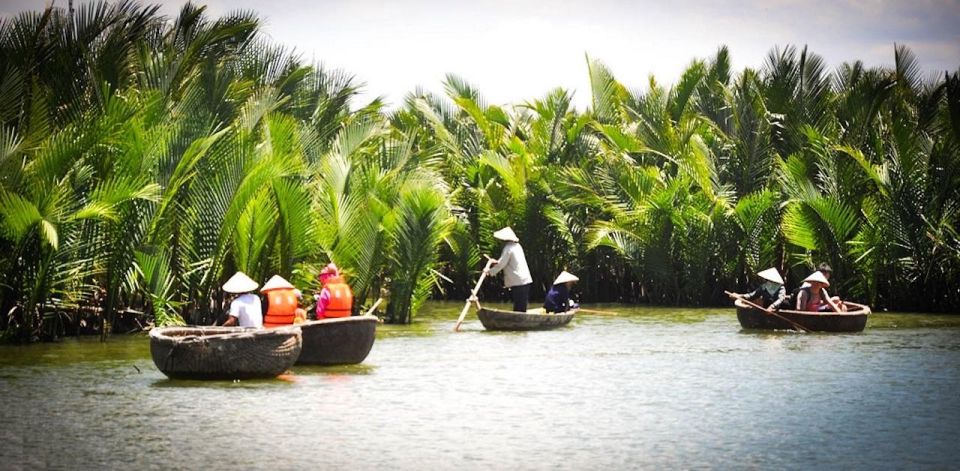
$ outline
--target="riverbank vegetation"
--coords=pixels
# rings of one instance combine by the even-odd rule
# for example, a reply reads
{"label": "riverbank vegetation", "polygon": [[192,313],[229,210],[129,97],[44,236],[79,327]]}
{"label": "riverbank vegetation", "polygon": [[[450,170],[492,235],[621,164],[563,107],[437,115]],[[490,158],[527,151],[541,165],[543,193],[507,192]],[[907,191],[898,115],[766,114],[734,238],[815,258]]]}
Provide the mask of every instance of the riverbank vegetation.
{"label": "riverbank vegetation", "polygon": [[[732,71],[728,49],[695,61],[674,82],[651,79],[641,90],[628,89],[602,62],[588,57],[590,107],[576,110],[569,90],[556,89],[522,103],[491,105],[463,78],[448,75],[443,95],[416,90],[389,109],[380,99],[357,104],[358,78],[309,63],[259,33],[257,14],[245,11],[214,19],[190,3],[171,19],[138,2],[93,2],[69,12],[57,7],[4,19],[0,29],[0,327],[17,339],[55,335],[87,310],[109,323],[126,309],[143,310],[159,324],[212,323],[223,300],[218,285],[238,269],[261,281],[278,272],[306,291],[314,288],[317,270],[331,260],[343,268],[360,305],[387,295],[385,315],[390,322],[408,322],[428,296],[464,298],[486,254],[500,253],[491,232],[510,224],[521,238],[535,281],[536,298],[562,268],[578,273],[583,301],[619,301],[674,305],[710,305],[724,302],[723,289],[742,289],[756,270],[776,265],[793,285],[822,260],[835,270],[835,292],[882,308],[931,311],[957,310],[960,297],[960,70],[924,74],[908,47],[891,45],[892,67],[868,67],[857,61],[831,69],[812,51],[791,46],[773,48],[761,68]],[[485,296],[499,296],[499,288],[488,283]]]}

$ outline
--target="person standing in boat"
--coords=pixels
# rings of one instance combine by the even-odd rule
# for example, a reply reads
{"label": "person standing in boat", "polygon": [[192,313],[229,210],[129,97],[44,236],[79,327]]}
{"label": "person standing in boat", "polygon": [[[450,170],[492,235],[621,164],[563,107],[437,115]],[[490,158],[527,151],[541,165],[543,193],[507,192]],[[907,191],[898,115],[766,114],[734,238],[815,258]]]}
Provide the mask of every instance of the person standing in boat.
{"label": "person standing in boat", "polygon": [[828,279],[822,271],[816,271],[805,279],[803,284],[797,293],[796,302],[796,309],[801,311],[820,312],[826,312],[830,311],[839,312],[844,310],[826,293],[826,288],[830,286]]}
{"label": "person standing in boat", "polygon": [[769,268],[756,274],[765,281],[753,291],[745,294],[736,293],[732,293],[731,297],[739,298],[751,301],[756,300],[760,300],[759,304],[771,311],[776,310],[782,305],[787,298],[786,290],[784,286],[784,281],[777,268]]}
{"label": "person standing in boat", "polygon": [[578,277],[566,271],[563,271],[555,280],[545,297],[544,308],[547,312],[562,313],[572,309],[576,309],[580,306],[570,299],[570,290],[575,282],[579,281]]}
{"label": "person standing in boat", "polygon": [[231,301],[228,316],[222,326],[263,327],[262,307],[260,297],[253,293],[259,285],[244,273],[237,271],[222,287],[223,291],[237,296]]}
{"label": "person standing in boat", "polygon": [[352,313],[352,306],[353,296],[352,291],[342,277],[336,265],[332,262],[325,267],[321,271],[319,278],[323,286],[322,290],[317,301],[316,312],[316,319],[320,319],[338,317],[349,317]]}
{"label": "person standing in boat", "polygon": [[494,276],[503,270],[504,276],[504,286],[510,289],[514,312],[526,312],[532,279],[525,257],[524,252],[514,231],[510,227],[506,227],[493,233],[495,238],[505,242],[503,249],[499,258],[494,261],[494,267],[484,270],[487,274]]}

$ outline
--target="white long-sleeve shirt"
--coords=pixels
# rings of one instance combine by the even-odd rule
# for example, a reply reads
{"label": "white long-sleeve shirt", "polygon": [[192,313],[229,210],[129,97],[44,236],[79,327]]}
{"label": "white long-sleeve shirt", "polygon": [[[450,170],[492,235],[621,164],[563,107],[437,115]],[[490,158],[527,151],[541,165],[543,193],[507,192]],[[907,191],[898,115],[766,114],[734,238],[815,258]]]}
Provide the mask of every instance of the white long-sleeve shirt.
{"label": "white long-sleeve shirt", "polygon": [[525,285],[532,283],[532,278],[525,257],[522,247],[519,243],[510,241],[506,243],[496,265],[490,271],[490,275],[494,276],[502,270],[504,273],[504,286],[508,288]]}

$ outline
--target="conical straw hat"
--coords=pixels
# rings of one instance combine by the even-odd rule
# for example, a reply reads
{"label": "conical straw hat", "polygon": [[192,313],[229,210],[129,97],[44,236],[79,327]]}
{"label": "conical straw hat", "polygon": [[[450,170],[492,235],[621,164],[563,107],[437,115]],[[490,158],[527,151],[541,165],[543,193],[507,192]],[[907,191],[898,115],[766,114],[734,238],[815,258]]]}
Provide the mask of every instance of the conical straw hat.
{"label": "conical straw hat", "polygon": [[512,229],[508,226],[493,233],[495,238],[500,240],[507,241],[519,242],[518,238]]}
{"label": "conical straw hat", "polygon": [[259,284],[242,272],[238,271],[222,286],[223,291],[230,293],[244,293],[256,290]]}
{"label": "conical straw hat", "polygon": [[275,275],[268,280],[268,281],[259,291],[264,292],[271,290],[280,289],[292,289],[295,287],[279,275]]}
{"label": "conical straw hat", "polygon": [[562,271],[562,273],[557,277],[553,283],[554,285],[564,283],[571,281],[579,281],[579,278],[572,274],[566,271]]}
{"label": "conical straw hat", "polygon": [[784,284],[784,280],[776,268],[769,268],[756,274],[760,277],[766,280],[782,285]]}
{"label": "conical straw hat", "polygon": [[812,274],[803,280],[805,282],[814,283],[814,282],[823,284],[828,287],[830,286],[829,282],[826,278],[820,271],[817,271]]}

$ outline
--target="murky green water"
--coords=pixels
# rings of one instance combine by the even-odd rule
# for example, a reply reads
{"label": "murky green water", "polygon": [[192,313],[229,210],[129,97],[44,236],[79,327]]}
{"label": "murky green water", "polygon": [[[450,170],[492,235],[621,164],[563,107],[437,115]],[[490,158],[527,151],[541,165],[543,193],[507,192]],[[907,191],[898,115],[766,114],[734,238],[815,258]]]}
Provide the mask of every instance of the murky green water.
{"label": "murky green water", "polygon": [[595,306],[619,311],[619,316],[581,315],[567,328],[550,332],[486,333],[473,315],[460,333],[450,332],[460,303],[434,303],[414,326],[381,326],[378,340],[364,365],[337,368],[295,367],[295,381],[193,382],[167,380],[151,363],[147,337],[115,338],[103,345],[93,339],[24,347],[0,347],[0,468],[361,469],[452,469],[793,468],[874,469],[955,468],[960,457],[960,316],[876,314],[863,334],[741,333],[732,309],[681,310]]}

